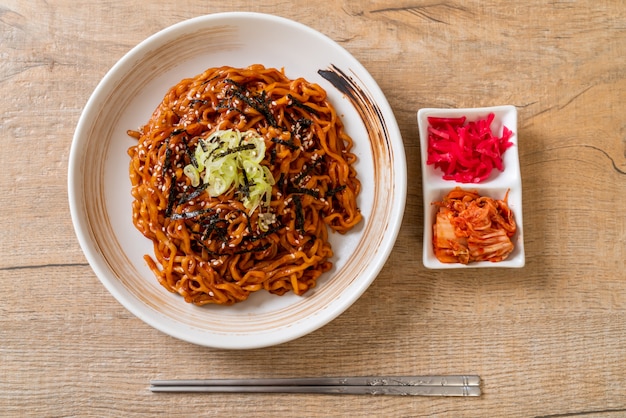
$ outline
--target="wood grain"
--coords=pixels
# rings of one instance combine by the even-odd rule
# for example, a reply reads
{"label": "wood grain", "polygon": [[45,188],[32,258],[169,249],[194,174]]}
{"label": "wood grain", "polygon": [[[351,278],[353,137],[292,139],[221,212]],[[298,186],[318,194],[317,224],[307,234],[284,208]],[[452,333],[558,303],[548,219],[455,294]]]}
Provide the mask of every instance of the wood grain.
{"label": "wood grain", "polygon": [[[626,112],[626,8],[621,0],[510,3],[505,1],[322,1],[236,0],[224,3],[107,0],[98,2],[59,0],[55,2],[0,0],[0,120],[3,136],[0,152],[1,251],[0,270],[0,416],[244,416],[521,416],[554,417],[581,416],[615,417],[626,415]],[[83,256],[74,233],[67,203],[67,166],[72,135],[84,104],[103,75],[125,52],[150,35],[181,20],[208,13],[238,10],[271,13],[300,21],[337,41],[363,63],[383,89],[398,119],[406,149],[410,179],[403,227],[386,267],[361,299],[336,320],[308,336],[276,347],[241,352],[209,349],[181,342],[152,329],[126,311],[101,285]],[[522,270],[428,271],[421,264],[423,220],[416,111],[423,107],[471,107],[513,103],[518,107],[527,266]],[[316,375],[453,374],[474,373],[484,378],[483,395],[477,399],[451,399],[301,395],[229,395],[151,394],[147,388],[150,378],[281,377]]]}

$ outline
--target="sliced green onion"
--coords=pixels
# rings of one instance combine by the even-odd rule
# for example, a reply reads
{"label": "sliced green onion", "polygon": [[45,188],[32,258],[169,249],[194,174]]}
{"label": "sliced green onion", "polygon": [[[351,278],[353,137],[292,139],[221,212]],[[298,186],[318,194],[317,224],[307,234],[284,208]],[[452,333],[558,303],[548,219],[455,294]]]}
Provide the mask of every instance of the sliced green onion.
{"label": "sliced green onion", "polygon": [[252,131],[243,133],[235,130],[218,130],[205,139],[199,140],[194,153],[197,165],[190,164],[184,167],[183,172],[191,180],[192,186],[197,187],[200,183],[207,184],[206,189],[210,196],[215,197],[226,193],[234,189],[241,189],[244,185],[245,191],[240,198],[245,207],[251,212],[260,206],[269,207],[271,199],[271,191],[275,181],[269,169],[261,164],[265,157],[266,147],[263,137]]}
{"label": "sliced green onion", "polygon": [[191,179],[191,183],[193,187],[197,187],[200,183],[200,175],[198,170],[193,164],[189,164],[184,167],[183,171],[186,176]]}

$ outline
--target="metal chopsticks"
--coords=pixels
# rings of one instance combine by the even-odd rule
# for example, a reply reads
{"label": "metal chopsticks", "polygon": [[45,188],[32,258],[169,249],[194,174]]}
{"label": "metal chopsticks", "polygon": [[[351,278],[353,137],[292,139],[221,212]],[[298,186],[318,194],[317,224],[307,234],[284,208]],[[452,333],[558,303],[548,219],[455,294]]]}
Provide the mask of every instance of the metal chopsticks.
{"label": "metal chopsticks", "polygon": [[203,379],[181,380],[151,380],[150,387],[151,392],[198,392],[221,393],[295,393],[340,394],[402,395],[425,396],[481,396],[480,377],[475,375],[435,375],[433,376],[406,376],[363,377],[281,378],[243,379]]}

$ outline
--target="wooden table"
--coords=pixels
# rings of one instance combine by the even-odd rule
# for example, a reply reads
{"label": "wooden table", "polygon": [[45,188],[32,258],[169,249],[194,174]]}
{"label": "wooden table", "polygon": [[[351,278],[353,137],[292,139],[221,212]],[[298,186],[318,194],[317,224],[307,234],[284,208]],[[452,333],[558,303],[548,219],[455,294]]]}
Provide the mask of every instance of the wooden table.
{"label": "wooden table", "polygon": [[[0,0],[0,59],[1,189],[0,412],[2,416],[317,416],[590,416],[626,416],[626,10],[623,0],[542,2],[476,1],[264,1],[196,2],[111,0],[98,4],[84,0],[32,1]],[[188,344],[158,332],[129,313],[105,289],[87,263],[75,237],[68,208],[67,175],[69,148],[82,108],[100,79],[123,54],[148,36],[181,20],[209,13],[241,10],[275,14],[302,22],[336,40],[365,65],[384,91],[398,119],[407,153],[409,181],[404,224],[390,259],[369,290],[339,318],[312,334],[279,346],[249,351],[218,350]],[[430,271],[421,264],[423,217],[416,111],[424,107],[471,107],[513,103],[518,109],[527,262],[524,269]],[[474,373],[483,377],[483,396],[474,398],[373,397],[369,396],[153,394],[148,390],[149,379],[184,377],[281,377],[314,375],[453,374]]]}

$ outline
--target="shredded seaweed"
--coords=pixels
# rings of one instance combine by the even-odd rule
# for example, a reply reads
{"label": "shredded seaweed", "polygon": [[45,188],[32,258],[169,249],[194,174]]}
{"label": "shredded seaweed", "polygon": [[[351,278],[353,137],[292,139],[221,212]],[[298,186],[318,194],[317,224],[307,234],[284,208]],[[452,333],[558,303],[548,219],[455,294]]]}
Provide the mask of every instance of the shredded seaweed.
{"label": "shredded seaweed", "polygon": [[184,149],[184,151],[191,164],[197,169],[198,168],[198,164],[197,159],[196,159],[194,154],[189,147],[188,142],[188,137],[185,137],[182,142]]}
{"label": "shredded seaweed", "polygon": [[288,190],[289,193],[302,194],[304,194],[312,196],[317,199],[318,197],[319,199],[319,191],[307,188],[291,187],[289,187]]}
{"label": "shredded seaweed", "polygon": [[207,239],[214,234],[221,240],[225,242],[227,239],[227,227],[217,225],[227,223],[227,221],[219,216],[219,214],[215,213],[210,216],[206,218],[202,225],[204,227],[204,231],[202,237],[203,241]]}
{"label": "shredded seaweed", "polygon": [[272,148],[270,151],[270,157],[269,161],[270,165],[274,165],[276,161],[277,155],[277,153],[276,148]]}
{"label": "shredded seaweed", "polygon": [[203,85],[207,84],[217,79],[222,75],[218,74],[211,78],[206,80],[201,83]]}
{"label": "shredded seaweed", "polygon": [[230,148],[213,156],[209,156],[214,159],[222,158],[230,154],[236,153],[241,151],[255,149],[256,147],[255,145],[250,143],[251,144],[245,144]]}
{"label": "shredded seaweed", "polygon": [[181,197],[178,202],[179,205],[186,203],[198,197],[205,191],[208,186],[208,183],[203,183],[205,184],[202,184],[196,188],[190,193],[184,193]]}
{"label": "shredded seaweed", "polygon": [[166,178],[167,171],[169,170],[171,163],[171,156],[172,152],[169,146],[170,144],[170,137],[169,137],[165,140],[164,145],[166,148],[165,153],[165,157],[164,162],[162,168],[162,177]]}
{"label": "shredded seaweed", "polygon": [[224,100],[225,101],[221,101],[216,107],[216,111],[234,111],[240,113],[242,113],[240,109],[236,107],[231,105],[229,102]]}
{"label": "shredded seaweed", "polygon": [[212,209],[200,209],[202,210],[198,210],[180,213],[175,213],[170,216],[171,221],[172,220],[186,220],[196,218],[204,214],[209,213],[214,210]]}
{"label": "shredded seaweed", "polygon": [[241,171],[243,182],[244,183],[240,185],[238,189],[238,192],[244,196],[245,198],[249,198],[250,196],[250,188],[254,186],[255,182],[250,182],[247,175],[246,170]]}
{"label": "shredded seaweed", "polygon": [[189,105],[192,106],[193,106],[198,103],[200,103],[203,105],[207,105],[210,103],[206,100],[198,99],[193,99],[189,101]]}
{"label": "shredded seaweed", "polygon": [[308,112],[313,114],[317,116],[318,112],[313,108],[303,103],[296,98],[292,95],[288,93],[288,97],[291,101],[291,105],[290,103],[289,107],[293,106],[301,108],[307,111]]}
{"label": "shredded seaweed", "polygon": [[224,82],[232,85],[233,87],[232,91],[233,95],[243,101],[251,107],[258,111],[267,121],[272,127],[277,127],[278,125],[274,116],[269,108],[269,103],[265,90],[261,91],[260,94],[253,94],[243,86],[231,79],[225,79]]}
{"label": "shredded seaweed", "polygon": [[342,191],[346,188],[346,185],[341,185],[335,188],[331,189],[330,189],[326,192],[326,196],[329,197],[330,197]]}
{"label": "shredded seaweed", "polygon": [[305,234],[304,227],[305,221],[304,217],[304,213],[300,196],[296,195],[292,196],[296,211],[295,216],[296,214],[295,224],[296,230],[302,234]]}
{"label": "shredded seaweed", "polygon": [[312,160],[311,162],[307,163],[306,168],[301,171],[297,176],[292,179],[292,183],[294,184],[298,184],[315,170],[321,165],[322,161],[323,160],[319,159],[317,160]]}
{"label": "shredded seaweed", "polygon": [[176,185],[177,179],[175,173],[172,173],[171,178],[170,186],[168,196],[168,202],[165,214],[165,218],[169,218],[172,214],[176,198]]}
{"label": "shredded seaweed", "polygon": [[298,149],[298,147],[293,141],[293,139],[288,140],[284,140],[279,138],[272,138],[271,141],[277,144],[280,144],[285,146],[289,148],[293,151],[297,149]]}

